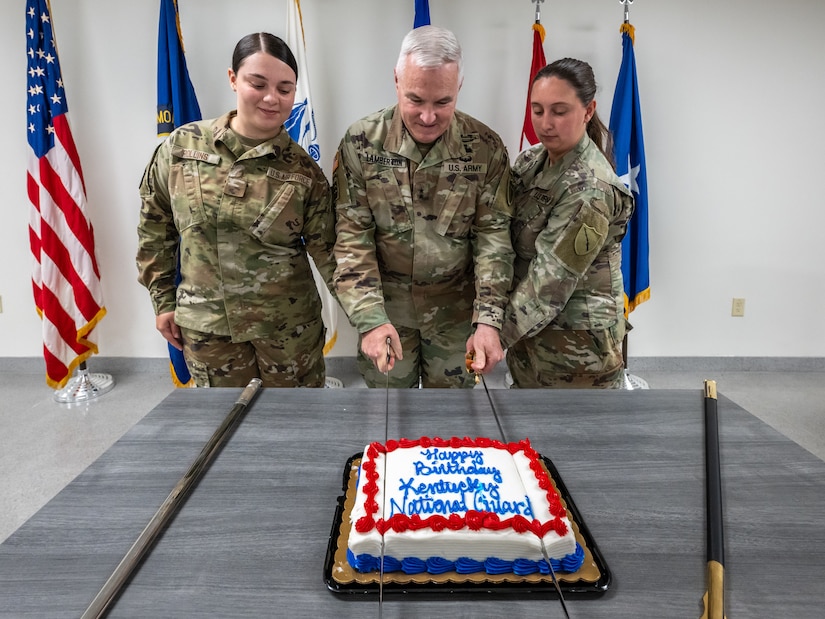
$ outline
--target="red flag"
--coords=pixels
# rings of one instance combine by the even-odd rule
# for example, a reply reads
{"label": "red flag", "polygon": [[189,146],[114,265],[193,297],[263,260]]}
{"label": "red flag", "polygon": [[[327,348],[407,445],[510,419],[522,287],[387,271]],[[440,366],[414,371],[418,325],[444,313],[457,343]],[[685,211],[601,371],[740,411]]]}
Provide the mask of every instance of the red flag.
{"label": "red flag", "polygon": [[36,308],[42,320],[46,381],[53,388],[63,387],[77,366],[98,350],[91,332],[106,313],[102,300],[100,276],[95,257],[93,228],[86,214],[86,194],[80,162],[66,115],[68,111],[49,8],[47,0],[28,0],[26,9],[27,69],[27,133],[30,146],[27,167],[27,192],[32,205],[29,228],[30,244],[34,259],[32,283]]}
{"label": "red flag", "polygon": [[533,33],[533,46],[532,59],[526,104],[526,108],[522,134],[520,142],[520,150],[523,149],[524,140],[526,139],[529,145],[535,145],[539,141],[536,135],[532,124],[531,115],[530,92],[532,84],[536,74],[547,64],[546,61],[543,47],[543,43],[545,36],[545,29],[538,21],[532,25]]}

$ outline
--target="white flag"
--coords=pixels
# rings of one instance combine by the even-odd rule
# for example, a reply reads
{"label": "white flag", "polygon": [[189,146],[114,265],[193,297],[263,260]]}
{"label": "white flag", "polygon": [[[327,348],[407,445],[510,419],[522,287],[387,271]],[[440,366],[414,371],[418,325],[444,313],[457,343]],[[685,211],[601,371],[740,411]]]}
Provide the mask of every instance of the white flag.
{"label": "white flag", "polygon": [[[316,162],[320,162],[320,149],[317,139],[317,132],[309,85],[304,34],[299,0],[291,0],[288,5],[287,15],[286,42],[296,58],[298,69],[298,76],[295,99],[292,111],[285,125],[291,137],[306,150]],[[323,304],[322,316],[326,327],[326,340],[324,348],[325,356],[331,351],[337,339],[338,303],[330,293],[310,258],[313,273]]]}

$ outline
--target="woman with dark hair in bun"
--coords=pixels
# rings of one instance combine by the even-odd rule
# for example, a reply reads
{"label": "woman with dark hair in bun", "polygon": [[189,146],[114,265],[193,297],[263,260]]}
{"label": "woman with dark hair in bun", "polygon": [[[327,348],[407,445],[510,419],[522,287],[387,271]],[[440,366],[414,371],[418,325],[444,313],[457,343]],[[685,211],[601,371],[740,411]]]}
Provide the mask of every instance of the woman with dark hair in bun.
{"label": "woman with dark hair in bun", "polygon": [[[237,108],[216,119],[193,122],[178,128],[157,148],[144,173],[140,188],[141,201],[137,262],[140,283],[148,288],[156,315],[156,326],[166,340],[182,351],[197,387],[240,387],[256,376],[268,387],[323,387],[325,382],[323,347],[325,341],[320,298],[314,284],[307,253],[313,258],[323,279],[329,284],[333,271],[334,219],[328,182],[318,164],[291,138],[283,126],[292,111],[297,80],[297,61],[283,40],[266,32],[247,35],[236,44],[228,74],[230,87],[237,93]],[[175,285],[177,259],[180,263],[180,282]]]}
{"label": "woman with dark hair in bun", "polygon": [[633,196],[613,171],[611,136],[596,112],[596,81],[589,63],[565,57],[539,70],[532,84],[530,98],[532,123],[540,143],[518,155],[512,174],[513,217],[511,235],[515,251],[514,282],[501,333],[507,364],[516,388],[618,388],[623,385],[624,371],[622,342],[626,329],[621,268],[621,241],[633,210]]}

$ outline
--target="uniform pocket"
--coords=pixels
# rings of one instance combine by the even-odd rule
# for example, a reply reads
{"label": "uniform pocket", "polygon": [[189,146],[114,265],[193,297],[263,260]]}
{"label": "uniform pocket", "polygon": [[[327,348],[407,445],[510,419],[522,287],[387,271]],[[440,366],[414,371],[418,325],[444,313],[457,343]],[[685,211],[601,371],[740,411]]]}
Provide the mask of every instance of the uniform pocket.
{"label": "uniform pocket", "polygon": [[175,161],[170,165],[169,178],[170,200],[174,219],[178,230],[182,231],[194,225],[205,223],[206,218],[202,195],[198,163],[198,161],[184,159]]}
{"label": "uniform pocket", "polygon": [[477,188],[475,184],[462,177],[458,176],[450,187],[437,190],[436,206],[440,214],[436,226],[436,231],[439,235],[452,238],[468,238],[475,220]]}
{"label": "uniform pocket", "polygon": [[292,184],[284,183],[278,189],[273,197],[264,207],[249,227],[250,234],[263,243],[291,246],[298,243],[303,229],[303,211],[302,192],[298,191]]}
{"label": "uniform pocket", "polygon": [[208,366],[206,363],[189,358],[187,358],[186,363],[191,376],[194,381],[196,386],[200,388],[210,387],[210,382]]}
{"label": "uniform pocket", "polygon": [[377,208],[371,208],[377,229],[384,232],[399,233],[409,231],[414,227],[409,215],[404,197],[394,172],[390,170],[383,169],[378,171],[373,175],[365,179],[367,198],[371,204],[376,204]]}

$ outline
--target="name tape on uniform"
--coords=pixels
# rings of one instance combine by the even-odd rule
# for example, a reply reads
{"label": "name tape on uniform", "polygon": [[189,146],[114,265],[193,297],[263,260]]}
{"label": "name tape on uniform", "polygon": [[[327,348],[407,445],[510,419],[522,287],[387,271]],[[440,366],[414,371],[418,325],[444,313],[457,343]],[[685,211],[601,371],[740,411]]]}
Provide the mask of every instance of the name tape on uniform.
{"label": "name tape on uniform", "polygon": [[272,168],[268,168],[267,172],[267,176],[285,182],[296,182],[303,185],[308,188],[311,188],[312,182],[310,178],[297,173],[288,173]]}
{"label": "name tape on uniform", "polygon": [[450,161],[442,163],[442,171],[449,173],[474,174],[486,174],[487,170],[487,163],[461,162]]}
{"label": "name tape on uniform", "polygon": [[390,157],[368,153],[363,156],[363,162],[367,164],[379,165],[386,167],[406,167],[406,159],[399,157]]}
{"label": "name tape on uniform", "polygon": [[191,159],[209,163],[215,165],[220,164],[220,156],[216,154],[196,150],[177,147],[172,147],[172,156],[184,159]]}

